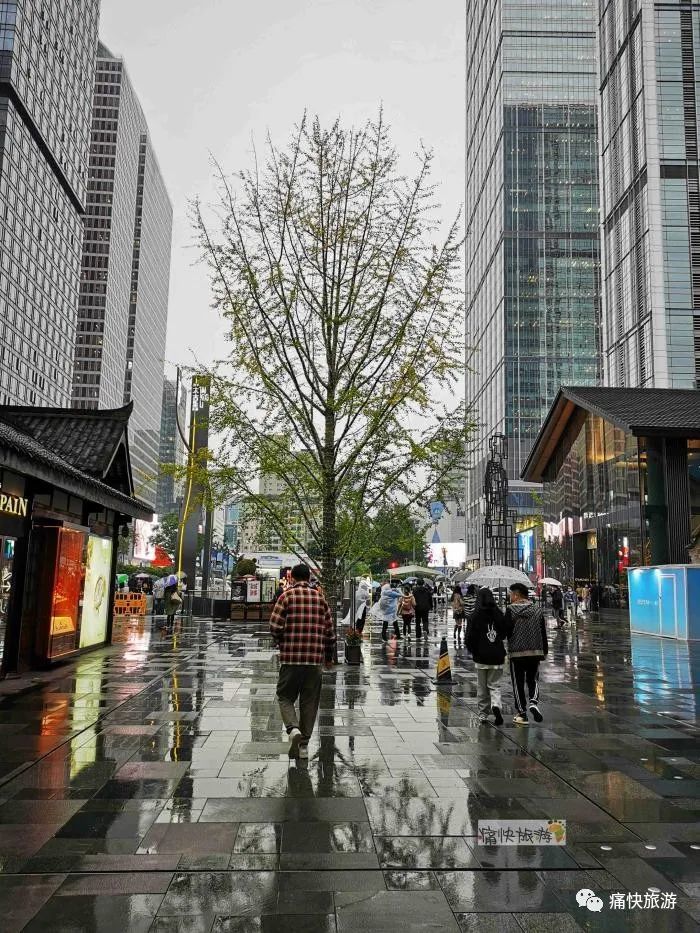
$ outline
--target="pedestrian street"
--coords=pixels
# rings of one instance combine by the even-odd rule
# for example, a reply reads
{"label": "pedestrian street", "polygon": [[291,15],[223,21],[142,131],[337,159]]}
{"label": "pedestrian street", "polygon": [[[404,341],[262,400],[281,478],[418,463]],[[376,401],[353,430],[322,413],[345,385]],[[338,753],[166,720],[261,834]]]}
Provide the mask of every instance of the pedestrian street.
{"label": "pedestrian street", "polygon": [[[146,619],[119,623],[113,647],[82,656],[33,690],[0,701],[0,912],[2,931],[197,931],[286,933],[455,931],[696,930],[700,921],[699,747],[696,725],[700,655],[694,645],[629,634],[627,623],[611,617],[550,631],[550,652],[541,671],[542,725],[514,726],[510,681],[503,679],[504,726],[477,721],[473,662],[450,647],[455,688],[439,693],[432,682],[440,644],[433,629],[429,642],[382,642],[376,626],[364,644],[360,667],[341,664],[323,675],[321,709],[307,761],[290,762],[275,694],[278,660],[264,625],[248,626],[194,618],[166,638]],[[479,820],[566,820],[567,845],[481,845],[477,836]],[[591,912],[576,901],[582,889],[604,900],[604,911]],[[610,909],[611,899],[621,897],[624,910]],[[643,910],[644,895],[661,905]]]}

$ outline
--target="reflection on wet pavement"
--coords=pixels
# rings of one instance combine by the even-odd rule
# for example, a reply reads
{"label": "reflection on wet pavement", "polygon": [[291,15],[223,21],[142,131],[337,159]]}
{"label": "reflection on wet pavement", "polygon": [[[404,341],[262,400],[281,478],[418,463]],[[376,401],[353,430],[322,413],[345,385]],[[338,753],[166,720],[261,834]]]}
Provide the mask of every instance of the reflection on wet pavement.
{"label": "reflection on wet pavement", "polygon": [[[149,621],[123,625],[116,647],[83,657],[42,686],[0,702],[0,926],[3,931],[282,931],[536,930],[620,929],[695,930],[700,922],[700,756],[695,722],[699,696],[700,648],[627,633],[625,622],[607,618],[552,632],[552,651],[542,670],[542,725],[511,726],[510,688],[504,690],[505,725],[499,729],[478,722],[474,665],[461,651],[452,660],[458,685],[449,695],[437,695],[431,681],[439,645],[366,642],[362,667],[340,667],[325,675],[319,721],[307,765],[290,763],[275,697],[277,658],[263,629],[195,620],[168,640],[151,631]],[[479,846],[479,819],[567,819],[567,847]],[[655,889],[677,895],[676,909],[632,914],[607,910],[608,894]],[[599,893],[606,903],[602,914],[583,912],[574,897],[582,886]]]}

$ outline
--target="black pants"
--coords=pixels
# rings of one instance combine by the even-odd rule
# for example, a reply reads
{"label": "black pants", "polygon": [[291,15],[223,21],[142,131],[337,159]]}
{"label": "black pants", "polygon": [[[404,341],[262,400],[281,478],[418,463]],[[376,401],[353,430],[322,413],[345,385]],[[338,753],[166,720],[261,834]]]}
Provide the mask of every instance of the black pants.
{"label": "black pants", "polygon": [[410,638],[411,634],[411,627],[413,616],[408,614],[402,614],[403,628],[403,635]]}
{"label": "black pants", "polygon": [[416,608],[416,613],[415,617],[416,621],[416,639],[421,637],[422,626],[426,635],[429,635],[429,609]]}
{"label": "black pants", "polygon": [[356,620],[355,625],[355,629],[360,632],[363,632],[366,620],[367,612],[367,606],[365,606],[363,610],[362,615]]}
{"label": "black pants", "polygon": [[[311,738],[318,711],[322,684],[322,667],[318,665],[300,665],[282,664],[280,668],[276,693],[283,721],[288,733],[294,728],[299,728],[306,743]],[[299,715],[294,706],[299,700]]]}
{"label": "black pants", "polygon": [[[539,697],[539,670],[540,658],[534,657],[518,657],[510,659],[510,666],[512,685],[516,708],[520,714],[525,714],[529,704],[537,704]],[[528,699],[526,696],[526,686]]]}
{"label": "black pants", "polygon": [[[383,622],[382,633],[382,639],[386,639],[389,622],[386,618]],[[394,633],[397,638],[400,637],[398,622],[396,618],[394,618],[393,623]]]}

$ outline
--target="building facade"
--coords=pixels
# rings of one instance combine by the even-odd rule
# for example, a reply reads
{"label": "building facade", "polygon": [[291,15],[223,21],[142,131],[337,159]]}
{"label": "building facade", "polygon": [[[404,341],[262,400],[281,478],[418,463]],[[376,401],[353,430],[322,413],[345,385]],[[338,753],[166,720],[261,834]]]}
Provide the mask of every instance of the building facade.
{"label": "building facade", "polygon": [[700,543],[700,395],[694,390],[637,388],[565,387],[559,391],[523,471],[532,480],[544,483],[542,510],[544,521],[543,574],[568,582],[598,582],[604,606],[626,606],[628,599],[628,573],[631,568],[652,565],[684,564]]}
{"label": "building facade", "polygon": [[155,504],[158,469],[163,367],[167,321],[172,220],[172,209],[150,141],[144,116],[123,62],[100,43],[95,67],[86,218],[73,379],[73,404],[80,408],[102,408],[135,402],[130,431],[133,470],[137,494]]}
{"label": "building facade", "polygon": [[696,3],[669,4],[647,0],[609,0],[600,3],[600,40],[601,126],[604,264],[604,340],[607,385],[688,388],[697,388],[700,371],[700,195],[698,175],[697,83],[700,79],[700,6]]}
{"label": "building facade", "polygon": [[[178,392],[177,381],[166,377],[163,379],[162,394],[161,419],[158,464],[185,465],[185,446],[178,428],[178,421],[182,431],[187,434],[187,395],[185,391]],[[159,471],[156,502],[156,512],[160,517],[174,513],[179,513],[182,484],[172,473]]]}
{"label": "building facade", "polygon": [[2,228],[0,283],[0,404],[70,405],[76,317],[78,297],[89,144],[91,91],[97,41],[99,0],[1,0],[0,5],[0,221]]}
{"label": "building facade", "polygon": [[466,307],[467,357],[466,397],[478,424],[467,476],[465,530],[468,561],[483,557],[484,485],[490,436],[504,434],[508,448],[507,470],[514,530],[526,524],[536,510],[531,485],[520,482],[520,472],[552,400],[562,383],[593,384],[599,381],[601,365],[596,46],[597,12],[595,0],[548,0],[539,4],[522,0],[469,0],[467,7]]}

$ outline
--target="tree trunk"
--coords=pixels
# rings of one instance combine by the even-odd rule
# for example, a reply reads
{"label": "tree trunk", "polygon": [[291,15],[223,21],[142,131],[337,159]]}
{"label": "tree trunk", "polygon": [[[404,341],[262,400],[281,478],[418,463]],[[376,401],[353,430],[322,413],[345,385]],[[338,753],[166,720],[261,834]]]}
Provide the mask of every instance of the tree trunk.
{"label": "tree trunk", "polygon": [[[337,639],[337,602],[338,588],[336,495],[335,476],[335,460],[334,453],[336,422],[332,409],[329,405],[325,420],[324,445],[322,468],[323,472],[322,533],[322,581],[328,603],[332,613],[335,633],[334,662],[338,664]],[[329,403],[332,399],[332,391],[329,391]]]}

